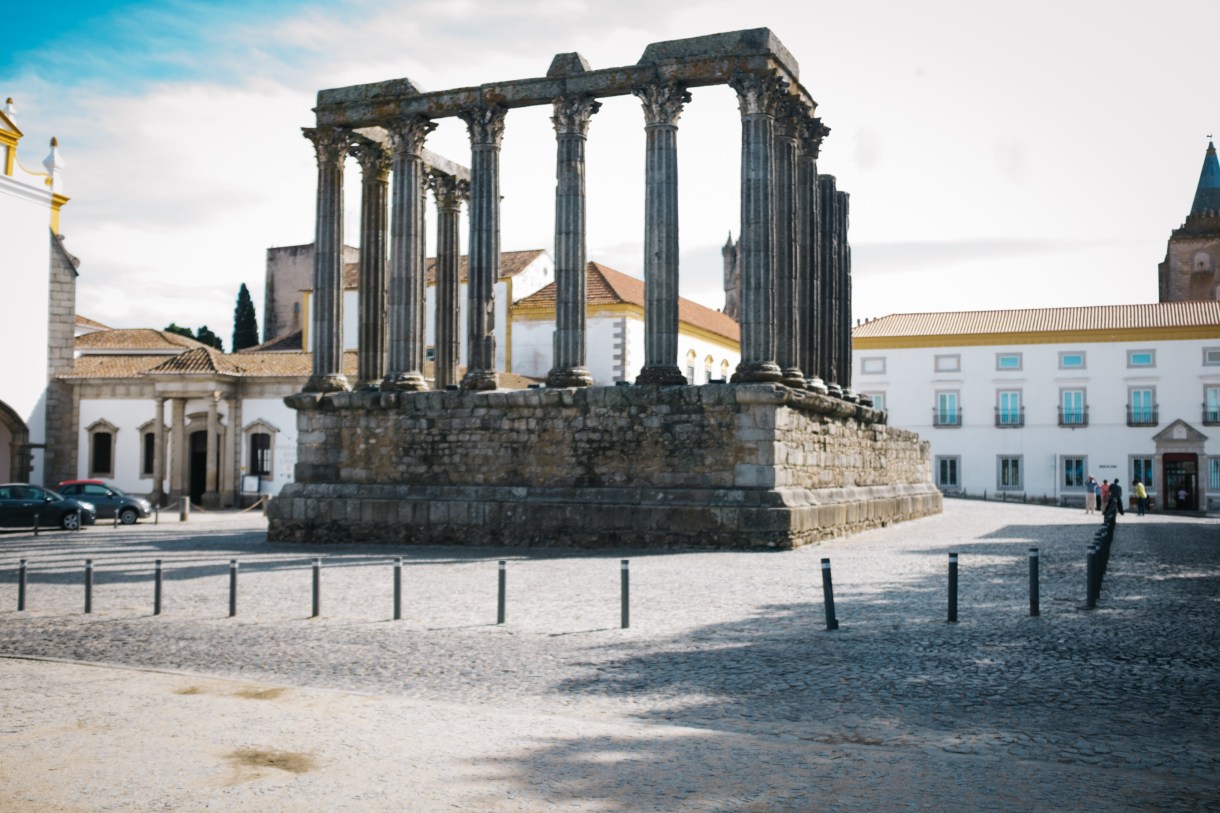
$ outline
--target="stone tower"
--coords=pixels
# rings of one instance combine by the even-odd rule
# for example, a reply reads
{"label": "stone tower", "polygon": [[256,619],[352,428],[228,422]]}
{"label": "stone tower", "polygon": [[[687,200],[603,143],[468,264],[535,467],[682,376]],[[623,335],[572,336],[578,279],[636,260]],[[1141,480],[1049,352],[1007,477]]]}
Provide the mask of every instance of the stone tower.
{"label": "stone tower", "polygon": [[724,266],[723,275],[723,280],[725,295],[725,304],[722,312],[735,320],[739,319],[740,301],[740,272],[739,249],[734,243],[730,231],[726,243],[722,248],[722,254]]}
{"label": "stone tower", "polygon": [[1164,302],[1196,300],[1220,300],[1220,165],[1214,143],[1209,142],[1191,210],[1182,226],[1172,232],[1167,248],[1166,258],[1159,266],[1159,301]]}

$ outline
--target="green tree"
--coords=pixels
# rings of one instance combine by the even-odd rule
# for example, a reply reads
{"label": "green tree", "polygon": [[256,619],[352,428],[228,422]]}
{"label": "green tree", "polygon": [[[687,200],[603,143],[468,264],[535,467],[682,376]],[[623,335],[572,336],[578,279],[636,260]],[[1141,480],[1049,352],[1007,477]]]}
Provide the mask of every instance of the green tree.
{"label": "green tree", "polygon": [[237,299],[234,316],[234,328],[232,346],[234,352],[258,344],[258,327],[255,310],[253,303],[246,285],[243,283],[240,288]]}
{"label": "green tree", "polygon": [[206,345],[209,345],[223,352],[223,341],[205,325],[198,327],[194,338]]}
{"label": "green tree", "polygon": [[179,326],[175,323],[171,323],[163,329],[167,332],[183,336],[194,339],[196,334],[189,328]]}

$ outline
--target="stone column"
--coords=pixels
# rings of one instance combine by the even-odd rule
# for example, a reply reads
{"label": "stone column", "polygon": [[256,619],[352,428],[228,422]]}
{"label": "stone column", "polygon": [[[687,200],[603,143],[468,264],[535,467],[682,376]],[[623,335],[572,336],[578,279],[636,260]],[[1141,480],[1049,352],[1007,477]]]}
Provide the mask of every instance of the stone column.
{"label": "stone column", "polygon": [[207,428],[205,492],[203,496],[203,505],[207,508],[219,508],[218,478],[219,470],[217,456],[217,437],[219,430],[218,407],[219,393],[214,393],[209,401],[208,405]]}
{"label": "stone column", "polygon": [[577,96],[554,100],[552,121],[557,135],[557,168],[555,240],[556,326],[553,338],[553,366],[547,377],[547,387],[568,387],[589,386],[594,382],[586,366],[586,218],[585,195],[585,144],[589,121],[602,105],[591,97]]}
{"label": "stone column", "polygon": [[500,268],[499,179],[499,154],[504,128],[506,109],[497,104],[468,110],[458,114],[467,124],[472,147],[470,198],[470,229],[468,263],[467,371],[461,382],[463,390],[491,390],[498,386],[495,364],[495,314],[494,287]]}
{"label": "stone column", "polygon": [[359,310],[358,321],[357,388],[365,390],[377,389],[386,373],[386,304],[387,298],[386,275],[387,251],[388,183],[391,165],[388,153],[376,141],[355,135],[349,149],[362,167],[362,188],[358,285]]}
{"label": "stone column", "polygon": [[153,488],[150,498],[154,505],[159,506],[165,505],[165,493],[164,489],[165,471],[165,441],[164,416],[165,398],[158,396],[155,400],[154,432]]}
{"label": "stone column", "polygon": [[848,239],[849,215],[849,193],[839,191],[837,195],[837,216],[836,227],[839,250],[838,259],[838,334],[836,343],[838,380],[845,399],[853,402],[858,399],[851,387],[852,369],[851,355],[852,307],[851,280],[851,251]]}
{"label": "stone column", "polygon": [[438,389],[457,384],[460,359],[460,214],[462,202],[469,198],[469,183],[451,176],[434,173],[430,177],[430,184],[436,199],[438,211],[435,316],[435,384]]}
{"label": "stone column", "polygon": [[679,322],[678,313],[679,259],[678,173],[676,147],[677,122],[685,104],[691,97],[683,86],[670,83],[657,83],[634,89],[633,93],[641,100],[646,122],[646,178],[644,268],[645,286],[645,361],[635,383],[641,385],[679,385],[688,383],[677,364]]}
{"label": "stone column", "polygon": [[423,116],[409,116],[392,121],[388,126],[393,175],[389,280],[388,285],[388,346],[387,375],[380,385],[383,390],[421,391],[428,389],[423,370],[426,341],[422,296],[425,282],[423,259],[424,236],[422,202],[425,191],[425,169],[421,155],[425,138],[437,125]]}
{"label": "stone column", "polygon": [[839,283],[838,206],[839,202],[835,176],[826,175],[818,177],[820,250],[821,262],[819,270],[820,288],[819,312],[821,325],[819,333],[820,343],[819,351],[821,359],[819,371],[826,384],[829,394],[835,397],[842,397],[842,389],[839,380],[837,344],[840,294]]}
{"label": "stone column", "polygon": [[189,457],[185,427],[185,416],[186,398],[173,398],[171,409],[172,428],[171,445],[170,498],[178,498],[186,496],[185,487]]}
{"label": "stone column", "polygon": [[343,216],[343,166],[349,139],[348,133],[339,128],[304,128],[304,135],[314,143],[318,167],[313,293],[311,310],[313,358],[312,374],[305,386],[305,392],[326,392],[348,390],[348,383],[342,372]]}
{"label": "stone column", "polygon": [[801,250],[798,267],[799,332],[801,367],[807,376],[806,388],[825,395],[828,389],[821,377],[823,360],[820,355],[821,341],[821,235],[817,161],[822,141],[830,129],[823,126],[820,119],[807,117],[804,121],[801,134],[802,146],[799,177]]}
{"label": "stone column", "polygon": [[741,360],[732,380],[739,383],[779,381],[782,372],[776,362],[774,180],[773,132],[775,111],[786,87],[779,80],[766,76],[738,75],[729,84],[737,91],[742,120],[741,214],[742,221],[739,247],[741,262]]}
{"label": "stone column", "polygon": [[802,236],[798,224],[801,215],[798,185],[800,166],[800,145],[799,138],[805,106],[796,97],[787,97],[778,104],[774,136],[774,229],[775,297],[776,361],[781,370],[781,383],[790,387],[804,389],[806,380],[800,361],[798,265],[802,250]]}

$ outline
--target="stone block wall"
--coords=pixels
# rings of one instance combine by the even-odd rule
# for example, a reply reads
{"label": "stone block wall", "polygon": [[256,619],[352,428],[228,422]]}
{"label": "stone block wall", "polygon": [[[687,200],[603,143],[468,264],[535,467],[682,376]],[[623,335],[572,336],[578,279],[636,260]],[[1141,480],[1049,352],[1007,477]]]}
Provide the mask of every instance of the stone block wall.
{"label": "stone block wall", "polygon": [[285,541],[551,545],[585,547],[791,547],[840,534],[940,511],[941,495],[930,482],[929,448],[915,434],[885,426],[882,413],[833,399],[769,384],[686,387],[604,387],[481,393],[342,393],[292,396],[285,401],[299,411],[297,480],[270,505],[270,539]]}

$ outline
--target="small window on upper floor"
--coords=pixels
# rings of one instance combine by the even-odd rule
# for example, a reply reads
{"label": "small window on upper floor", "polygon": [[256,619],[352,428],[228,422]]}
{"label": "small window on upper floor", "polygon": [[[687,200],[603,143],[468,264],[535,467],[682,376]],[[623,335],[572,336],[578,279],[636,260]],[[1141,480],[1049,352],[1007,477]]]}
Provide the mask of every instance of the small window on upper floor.
{"label": "small window on upper floor", "polygon": [[1021,353],[996,353],[996,369],[1002,371],[1018,371],[1022,369],[1023,359]]}
{"label": "small window on upper floor", "polygon": [[864,357],[860,359],[860,372],[863,374],[884,374],[886,371],[886,361],[885,357]]}
{"label": "small window on upper floor", "polygon": [[1155,350],[1129,350],[1127,353],[1127,366],[1130,368],[1148,368],[1155,367]]}
{"label": "small window on upper floor", "polygon": [[952,355],[937,355],[935,358],[935,372],[960,372],[961,368],[961,359],[960,355],[954,354]]}
{"label": "small window on upper floor", "polygon": [[1059,353],[1059,369],[1084,369],[1086,366],[1086,356],[1084,352],[1080,351],[1068,351]]}
{"label": "small window on upper floor", "polygon": [[1220,366],[1220,347],[1203,348],[1203,364],[1206,366]]}

